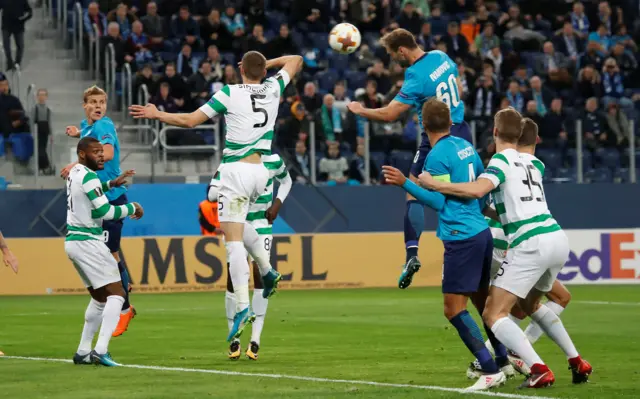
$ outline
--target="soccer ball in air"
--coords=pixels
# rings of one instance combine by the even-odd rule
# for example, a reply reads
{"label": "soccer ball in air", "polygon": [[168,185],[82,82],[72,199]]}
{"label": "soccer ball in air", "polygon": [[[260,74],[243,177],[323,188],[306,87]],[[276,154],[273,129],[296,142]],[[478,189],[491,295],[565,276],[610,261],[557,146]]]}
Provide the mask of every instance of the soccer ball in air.
{"label": "soccer ball in air", "polygon": [[329,44],[334,51],[343,54],[350,54],[357,50],[361,43],[361,35],[358,29],[354,25],[347,23],[341,23],[335,26],[334,26],[329,35]]}

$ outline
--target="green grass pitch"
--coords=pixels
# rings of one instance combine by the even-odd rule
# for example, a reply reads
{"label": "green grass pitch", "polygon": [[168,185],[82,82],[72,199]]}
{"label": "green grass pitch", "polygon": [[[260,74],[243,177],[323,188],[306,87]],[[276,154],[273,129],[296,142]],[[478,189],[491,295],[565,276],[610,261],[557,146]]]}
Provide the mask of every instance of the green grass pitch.
{"label": "green grass pitch", "polygon": [[[87,296],[0,297],[0,349],[8,356],[0,360],[0,397],[7,398],[233,398],[237,397],[346,398],[460,398],[463,393],[425,389],[424,385],[461,389],[472,384],[465,376],[465,369],[472,358],[442,314],[442,302],[439,288],[386,289],[283,291],[270,301],[259,360],[254,362],[244,358],[234,362],[226,360],[226,332],[223,293],[161,294],[132,295],[132,301],[139,311],[126,334],[111,341],[110,350],[115,360],[124,364],[181,368],[174,370],[77,366],[67,363],[13,359],[9,356],[71,359],[79,340]],[[516,398],[526,395],[559,398],[640,398],[640,287],[626,286],[572,286],[573,302],[561,316],[582,355],[591,362],[595,371],[588,385],[572,386],[564,354],[544,336],[535,347],[557,375],[556,384],[547,390],[516,390],[520,378],[495,391]],[[347,381],[308,381],[273,377],[273,375],[305,376]],[[205,373],[187,369],[199,369],[264,374],[260,376]],[[361,384],[355,381],[412,385],[406,387]],[[243,338],[244,350],[250,335],[248,331]]]}

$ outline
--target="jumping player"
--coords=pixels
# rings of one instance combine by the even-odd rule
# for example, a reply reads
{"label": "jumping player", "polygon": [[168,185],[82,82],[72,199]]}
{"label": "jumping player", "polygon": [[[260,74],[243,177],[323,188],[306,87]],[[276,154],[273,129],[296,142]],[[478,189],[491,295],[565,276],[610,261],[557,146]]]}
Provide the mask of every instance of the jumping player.
{"label": "jumping player", "polygon": [[[120,311],[125,300],[125,293],[116,261],[104,244],[102,220],[117,220],[130,216],[135,220],[143,216],[143,208],[138,203],[130,203],[114,206],[109,203],[105,193],[124,184],[126,177],[133,175],[131,170],[111,181],[101,182],[96,173],[104,168],[104,154],[103,145],[96,139],[87,137],[80,140],[77,147],[78,161],[70,170],[67,180],[67,233],[65,241],[65,250],[92,297],[85,313],[85,322],[79,347],[73,358],[74,364],[99,364],[107,366],[118,366],[108,351],[108,345],[119,319]],[[98,340],[92,351],[93,338],[100,328]]]}
{"label": "jumping player", "polygon": [[[159,111],[152,103],[145,106],[134,105],[129,108],[134,118],[157,119],[169,125],[192,128],[205,122],[217,115],[224,115],[227,127],[225,146],[222,161],[224,167],[220,172],[221,185],[218,198],[221,227],[225,234],[225,245],[230,265],[230,273],[236,297],[236,310],[233,327],[226,340],[230,342],[241,335],[246,325],[252,323],[256,317],[250,308],[249,283],[250,271],[245,249],[258,264],[264,285],[263,297],[267,298],[275,293],[281,275],[271,267],[268,252],[258,240],[245,240],[245,237],[255,237],[258,232],[252,231],[245,235],[246,230],[256,230],[245,224],[249,211],[249,207],[265,190],[270,176],[260,157],[271,154],[271,144],[281,95],[291,79],[302,67],[302,56],[286,56],[267,61],[260,52],[250,51],[243,56],[240,68],[243,84],[223,86],[206,104],[190,114],[173,114]],[[262,83],[268,68],[281,68],[277,74]]]}
{"label": "jumping player", "polygon": [[[276,154],[262,155],[262,161],[269,172],[270,177],[265,192],[250,206],[247,218],[247,223],[254,227],[257,234],[252,240],[258,240],[270,254],[273,238],[271,225],[276,218],[283,203],[291,189],[293,182],[282,159]],[[263,284],[257,263],[251,260],[253,270],[254,290],[252,301],[252,308],[256,315],[256,319],[252,325],[252,333],[249,347],[247,348],[246,355],[249,359],[257,360],[260,347],[260,339],[265,320],[269,300],[263,297]],[[225,307],[229,330],[233,329],[233,322],[236,306],[236,300],[230,273],[227,276],[227,289],[225,297]],[[220,186],[220,169],[224,167],[224,163],[219,168],[211,182],[208,194],[210,199],[217,199]],[[241,347],[240,340],[236,338],[231,342],[228,355],[229,359],[235,360],[239,358],[241,353]],[[277,196],[274,201],[273,194],[274,180],[278,181],[279,187]],[[254,230],[245,229],[245,235]],[[245,237],[245,241],[251,238]]]}
{"label": "jumping player", "polygon": [[509,244],[505,262],[500,267],[493,281],[483,318],[486,324],[490,326],[496,337],[511,350],[519,355],[531,370],[531,375],[521,386],[532,388],[547,387],[555,382],[555,376],[535,351],[524,333],[508,316],[516,302],[564,352],[568,360],[574,383],[587,382],[592,370],[591,365],[580,356],[559,317],[539,300],[550,291],[569,254],[568,238],[549,211],[547,206],[542,183],[543,164],[532,155],[516,151],[518,143],[524,141],[531,147],[535,144],[538,134],[522,138],[522,116],[511,107],[496,113],[494,135],[497,152],[492,158],[487,169],[474,183],[452,183],[439,181],[426,172],[420,176],[421,185],[444,194],[467,198],[481,198],[492,192],[496,208]]}
{"label": "jumping player", "polygon": [[[413,106],[417,113],[421,127],[423,122],[422,106],[425,101],[431,98],[438,98],[449,107],[453,124],[450,130],[450,135],[462,138],[470,143],[472,139],[469,127],[464,120],[464,103],[459,96],[458,70],[456,64],[443,52],[437,50],[427,53],[418,47],[414,36],[405,29],[396,29],[379,40],[394,61],[407,68],[402,88],[395,98],[385,107],[374,109],[366,109],[358,102],[352,102],[347,106],[351,112],[371,120],[391,122],[396,120]],[[405,264],[398,283],[400,289],[405,289],[410,285],[414,274],[420,269],[421,265],[417,257],[419,239],[424,227],[424,207],[411,194],[407,193],[407,205],[404,220],[404,236],[406,251]],[[426,157],[431,148],[427,134],[423,129],[421,143],[414,159],[409,177],[410,181],[417,181],[417,176],[422,172]]]}
{"label": "jumping player", "polygon": [[[86,119],[81,122],[80,128],[73,126],[68,126],[66,130],[67,135],[78,138],[93,137],[103,144],[105,164],[103,169],[97,171],[98,177],[104,182],[117,178],[122,172],[120,168],[120,149],[118,137],[114,123],[106,114],[107,108],[107,97],[106,92],[97,86],[93,86],[85,90],[83,97],[83,107],[85,111]],[[107,232],[107,239],[106,244],[117,262],[125,294],[125,299],[121,312],[120,320],[114,332],[114,336],[119,336],[127,330],[130,322],[136,315],[136,310],[129,302],[130,280],[127,267],[119,255],[123,220],[104,220],[102,228]],[[129,203],[126,194],[126,187],[121,186],[105,192],[110,204],[114,206],[119,206]],[[61,176],[66,179],[70,171],[77,163],[73,163],[62,169]]]}
{"label": "jumping player", "polygon": [[[469,297],[481,315],[484,311],[488,290],[493,246],[491,234],[482,214],[485,202],[449,197],[422,189],[408,179],[398,170],[389,166],[383,166],[385,181],[400,186],[417,198],[421,203],[429,206],[438,212],[439,220],[437,235],[443,242],[445,248],[444,257],[442,289],[444,296],[444,312],[446,317],[457,330],[462,340],[475,357],[480,361],[484,375],[469,390],[483,390],[504,384],[507,378],[506,374],[513,377],[516,373],[509,364],[505,347],[498,342],[489,328],[485,326],[488,337],[493,342],[497,354],[495,362],[484,344],[484,340],[479,328],[467,310]],[[449,135],[451,124],[449,108],[441,101],[434,98],[425,102],[423,109],[423,125],[433,148],[427,157],[424,169],[434,174],[438,180],[459,182],[472,181],[484,170],[480,158],[469,141]]]}
{"label": "jumping player", "polygon": [[14,273],[18,273],[18,269],[19,263],[17,257],[12,253],[7,244],[1,232],[0,233],[0,249],[2,253],[3,257],[3,262],[6,266],[10,266],[14,272]]}

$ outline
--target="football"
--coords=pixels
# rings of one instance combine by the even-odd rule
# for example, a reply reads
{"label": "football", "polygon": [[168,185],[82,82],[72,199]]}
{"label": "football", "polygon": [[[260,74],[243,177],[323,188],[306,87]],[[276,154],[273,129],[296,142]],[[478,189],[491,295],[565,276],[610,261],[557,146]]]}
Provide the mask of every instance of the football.
{"label": "football", "polygon": [[361,43],[361,35],[357,27],[348,23],[341,23],[335,26],[334,26],[329,35],[329,46],[335,51],[342,54],[350,54],[357,50]]}

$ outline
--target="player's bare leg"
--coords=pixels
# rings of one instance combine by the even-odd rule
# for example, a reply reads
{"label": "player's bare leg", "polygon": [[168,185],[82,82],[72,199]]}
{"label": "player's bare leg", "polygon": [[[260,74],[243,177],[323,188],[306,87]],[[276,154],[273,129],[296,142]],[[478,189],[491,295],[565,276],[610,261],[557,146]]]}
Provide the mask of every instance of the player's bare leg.
{"label": "player's bare leg", "polygon": [[540,303],[540,299],[547,294],[534,288],[525,299],[520,299],[520,306],[563,351],[567,357],[573,377],[573,383],[582,383],[588,381],[588,377],[592,372],[592,368],[590,364],[581,358],[573,343],[560,318],[550,309],[546,306]]}
{"label": "player's bare leg", "polygon": [[231,222],[221,222],[221,228],[225,233],[225,244],[230,265],[229,272],[235,293],[236,301],[236,312],[234,318],[234,324],[227,338],[229,342],[241,335],[246,325],[251,324],[255,319],[255,315],[250,309],[249,282],[250,272],[243,241],[243,236],[245,223]]}
{"label": "player's bare leg", "polygon": [[[540,357],[535,351],[521,329],[508,316],[519,298],[510,292],[500,287],[492,286],[490,289],[490,294],[483,315],[483,320],[491,329],[500,342],[504,344],[510,350],[518,354],[531,369],[531,375],[522,386],[525,387],[538,388],[552,385],[556,381],[553,373],[544,363]],[[529,300],[535,299],[533,295]]]}
{"label": "player's bare leg", "polygon": [[[90,354],[90,359],[92,363],[106,366],[118,366],[119,364],[114,361],[108,351],[108,345],[119,319],[120,310],[124,301],[125,292],[120,281],[90,291],[93,300],[104,304],[102,315],[102,321],[97,341],[94,349]],[[83,330],[83,339],[85,338]]]}
{"label": "player's bare leg", "polygon": [[[225,294],[225,308],[228,327],[228,331],[231,332],[234,325],[234,319],[236,312],[236,299],[230,274],[230,265],[227,261],[227,288]],[[238,360],[241,354],[241,344],[239,339],[235,338],[231,341],[227,357],[232,360]]]}
{"label": "player's bare leg", "polygon": [[260,274],[260,270],[258,264],[252,260],[254,285],[254,292],[252,300],[252,308],[256,315],[256,319],[252,325],[252,331],[251,340],[246,352],[247,357],[252,360],[257,360],[260,347],[260,343],[261,335],[264,324],[269,300],[263,297],[264,284]]}
{"label": "player's bare leg", "polygon": [[[417,201],[414,197],[407,193],[406,196],[407,202],[407,206],[404,219],[404,236],[406,252],[406,260],[400,277],[398,283],[399,288],[404,289],[408,288],[412,281],[413,275],[419,271],[421,264],[418,258],[418,247],[420,235],[424,229],[424,206]],[[417,183],[418,179],[413,174],[409,174],[409,180]]]}
{"label": "player's bare leg", "polygon": [[125,300],[122,307],[118,324],[113,333],[114,337],[120,336],[127,331],[130,322],[135,317],[137,313],[134,307],[129,302],[129,293],[131,290],[131,285],[127,269],[120,257],[118,252],[111,252],[112,255],[118,264],[118,266],[125,295]]}

